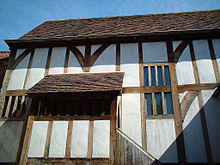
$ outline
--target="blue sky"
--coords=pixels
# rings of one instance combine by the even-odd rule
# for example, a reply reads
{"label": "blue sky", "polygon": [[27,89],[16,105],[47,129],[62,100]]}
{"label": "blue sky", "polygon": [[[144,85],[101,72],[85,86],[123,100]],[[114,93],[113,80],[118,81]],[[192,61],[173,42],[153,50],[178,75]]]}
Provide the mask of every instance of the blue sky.
{"label": "blue sky", "polygon": [[65,19],[82,18],[95,17],[118,16],[128,15],[147,14],[159,13],[178,12],[190,11],[203,10],[216,9],[220,8],[220,0],[0,0],[0,50],[8,50],[8,46],[4,42],[5,39],[16,39],[20,37],[32,29],[45,21],[50,20]]}

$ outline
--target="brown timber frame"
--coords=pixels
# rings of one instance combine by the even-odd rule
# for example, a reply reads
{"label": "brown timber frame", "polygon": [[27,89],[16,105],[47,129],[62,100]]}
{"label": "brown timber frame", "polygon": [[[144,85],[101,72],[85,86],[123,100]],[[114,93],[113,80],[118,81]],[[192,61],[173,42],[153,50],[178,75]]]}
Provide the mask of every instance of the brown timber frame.
{"label": "brown timber frame", "polygon": [[[1,93],[0,106],[0,114],[2,113],[2,109],[4,105],[5,97],[8,96],[17,96],[21,94],[24,102],[26,90],[8,91],[7,92],[7,88],[11,73],[25,56],[34,51],[34,48],[41,47],[50,47],[48,52],[48,56],[46,65],[45,70],[45,75],[48,75],[52,53],[53,47],[58,46],[67,46],[67,50],[71,51],[75,55],[79,62],[84,72],[88,72],[97,59],[106,48],[112,43],[116,43],[116,71],[120,71],[120,43],[137,43],[138,41],[139,57],[140,83],[140,87],[124,87],[122,93],[140,93],[141,97],[141,112],[142,116],[141,120],[142,124],[142,147],[147,150],[146,141],[146,122],[143,117],[145,113],[144,93],[160,92],[158,88],[152,88],[144,87],[143,84],[144,79],[142,75],[143,75],[143,57],[142,42],[155,41],[166,41],[167,45],[168,56],[168,60],[171,64],[170,70],[174,72],[171,76],[173,86],[169,87],[162,87],[161,90],[164,91],[168,91],[172,90],[172,94],[179,98],[178,94],[187,91],[196,91],[194,92],[189,92],[190,97],[186,104],[184,102],[184,114],[181,113],[180,109],[183,104],[179,105],[179,99],[173,100],[174,104],[174,109],[176,109],[174,113],[175,122],[176,136],[181,135],[182,131],[182,123],[189,106],[195,97],[197,97],[197,93],[199,90],[199,95],[198,99],[201,110],[201,117],[208,159],[210,164],[213,162],[211,150],[210,141],[208,135],[207,126],[204,112],[203,107],[201,90],[212,89],[218,86],[220,81],[218,68],[216,60],[215,53],[211,39],[214,38],[220,37],[220,34],[212,33],[214,34],[206,34],[202,35],[198,34],[193,38],[193,35],[184,36],[184,35],[175,37],[174,34],[170,39],[172,40],[167,40],[167,36],[155,37],[143,38],[145,37],[130,37],[130,39],[120,38],[101,39],[98,41],[95,39],[88,40],[90,44],[86,44],[86,56],[83,56],[76,46],[81,45],[85,43],[85,41],[67,41],[63,42],[59,41],[41,43],[37,41],[33,49],[33,43],[28,43],[28,48],[15,60],[16,49],[26,47],[26,44],[22,43],[20,44],[18,43],[15,47],[11,46],[11,52],[8,69],[7,69]],[[209,48],[215,75],[216,77],[217,83],[213,83],[203,84],[199,82],[199,77],[192,43],[191,39],[208,39]],[[183,85],[177,85],[175,69],[175,65],[180,57],[182,53],[187,46],[189,46],[191,54],[193,67],[194,76],[197,84]],[[44,117],[38,118],[31,116],[29,116],[27,122],[26,135],[25,133],[24,141],[30,139],[29,131],[30,134],[33,120],[48,120]],[[182,163],[185,162],[184,139],[180,138],[177,142],[178,147],[179,159]],[[184,39],[179,45],[175,51],[173,51],[172,46],[172,41]],[[91,54],[91,44],[102,44],[92,56]],[[65,62],[64,73],[67,73],[69,57],[68,51],[66,55]],[[24,117],[15,119],[6,118],[9,120],[23,120]],[[63,117],[66,119],[74,120],[74,116],[73,118]],[[28,73],[26,76],[26,81],[28,81]],[[31,62],[29,62],[30,67],[31,69]],[[2,118],[1,120],[6,120],[6,119]],[[23,148],[26,148],[25,144]],[[15,108],[16,104],[13,105]],[[22,156],[24,154],[22,151]],[[68,153],[66,157],[68,158]],[[115,161],[112,159],[113,163]],[[56,120],[60,120],[53,118]]]}

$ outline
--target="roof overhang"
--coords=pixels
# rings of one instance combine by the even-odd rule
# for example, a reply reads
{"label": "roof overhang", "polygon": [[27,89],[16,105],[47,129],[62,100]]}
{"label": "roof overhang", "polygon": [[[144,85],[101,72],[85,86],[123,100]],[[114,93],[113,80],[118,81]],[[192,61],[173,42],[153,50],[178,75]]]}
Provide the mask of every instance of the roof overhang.
{"label": "roof overhang", "polygon": [[112,96],[116,96],[121,93],[124,74],[123,72],[109,72],[107,73],[93,73],[71,74],[63,74],[49,75],[45,77],[32,87],[27,92],[28,97],[54,97],[71,96],[94,95],[104,94],[109,94]]}
{"label": "roof overhang", "polygon": [[112,43],[120,42],[125,43],[131,42],[146,41],[154,41],[172,39],[172,40],[193,39],[217,38],[220,38],[220,29],[218,28],[216,29],[192,29],[181,31],[182,30],[176,31],[158,31],[146,33],[123,33],[111,34],[95,35],[91,35],[71,36],[67,37],[45,38],[41,38],[25,39],[27,40],[21,39],[15,39],[5,40],[5,41],[11,49],[12,48],[16,48],[37,47],[61,46],[65,46],[73,43],[77,45],[82,45],[89,42],[92,43],[97,44],[105,42]]}

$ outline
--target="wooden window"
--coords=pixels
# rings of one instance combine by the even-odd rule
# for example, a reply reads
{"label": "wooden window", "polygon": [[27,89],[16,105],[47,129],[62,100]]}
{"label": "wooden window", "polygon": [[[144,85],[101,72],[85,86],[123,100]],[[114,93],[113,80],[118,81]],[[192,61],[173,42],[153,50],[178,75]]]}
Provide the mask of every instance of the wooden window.
{"label": "wooden window", "polygon": [[167,63],[158,63],[156,64],[144,64],[144,84],[146,88],[147,86],[149,90],[150,91],[145,93],[146,105],[146,115],[149,116],[156,115],[160,115],[173,114],[172,96],[170,88],[170,75],[169,64]]}

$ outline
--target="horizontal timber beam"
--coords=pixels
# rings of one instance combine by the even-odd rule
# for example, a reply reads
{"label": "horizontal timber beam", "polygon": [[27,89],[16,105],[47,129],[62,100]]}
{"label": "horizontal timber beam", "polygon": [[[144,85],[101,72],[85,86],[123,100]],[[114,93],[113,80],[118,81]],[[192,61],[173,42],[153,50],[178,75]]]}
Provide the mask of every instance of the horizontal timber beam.
{"label": "horizontal timber beam", "polygon": [[106,115],[104,116],[58,116],[60,117],[54,116],[55,117],[51,116],[50,117],[44,116],[34,116],[34,120],[37,121],[46,120],[44,121],[57,120],[109,120],[111,119],[110,115]]}
{"label": "horizontal timber beam", "polygon": [[219,83],[204,83],[200,84],[194,84],[182,85],[178,86],[178,89],[179,93],[184,93],[186,91],[191,91],[206,90],[213,89],[217,87],[218,87]]}
{"label": "horizontal timber beam", "polygon": [[6,96],[25,96],[27,91],[28,90],[8,90],[6,94]]}
{"label": "horizontal timber beam", "polygon": [[[123,87],[122,89],[122,93],[149,93],[166,92],[170,92],[171,90],[172,89],[168,86],[154,86],[150,87]],[[179,85],[178,88],[179,93],[184,93],[186,91],[193,91],[206,90],[213,89],[219,86],[219,83],[205,83],[201,84],[193,84]]]}
{"label": "horizontal timber beam", "polygon": [[165,92],[170,92],[171,90],[172,89],[168,86],[156,86],[152,87],[123,87],[122,89],[122,93],[150,93]]}

